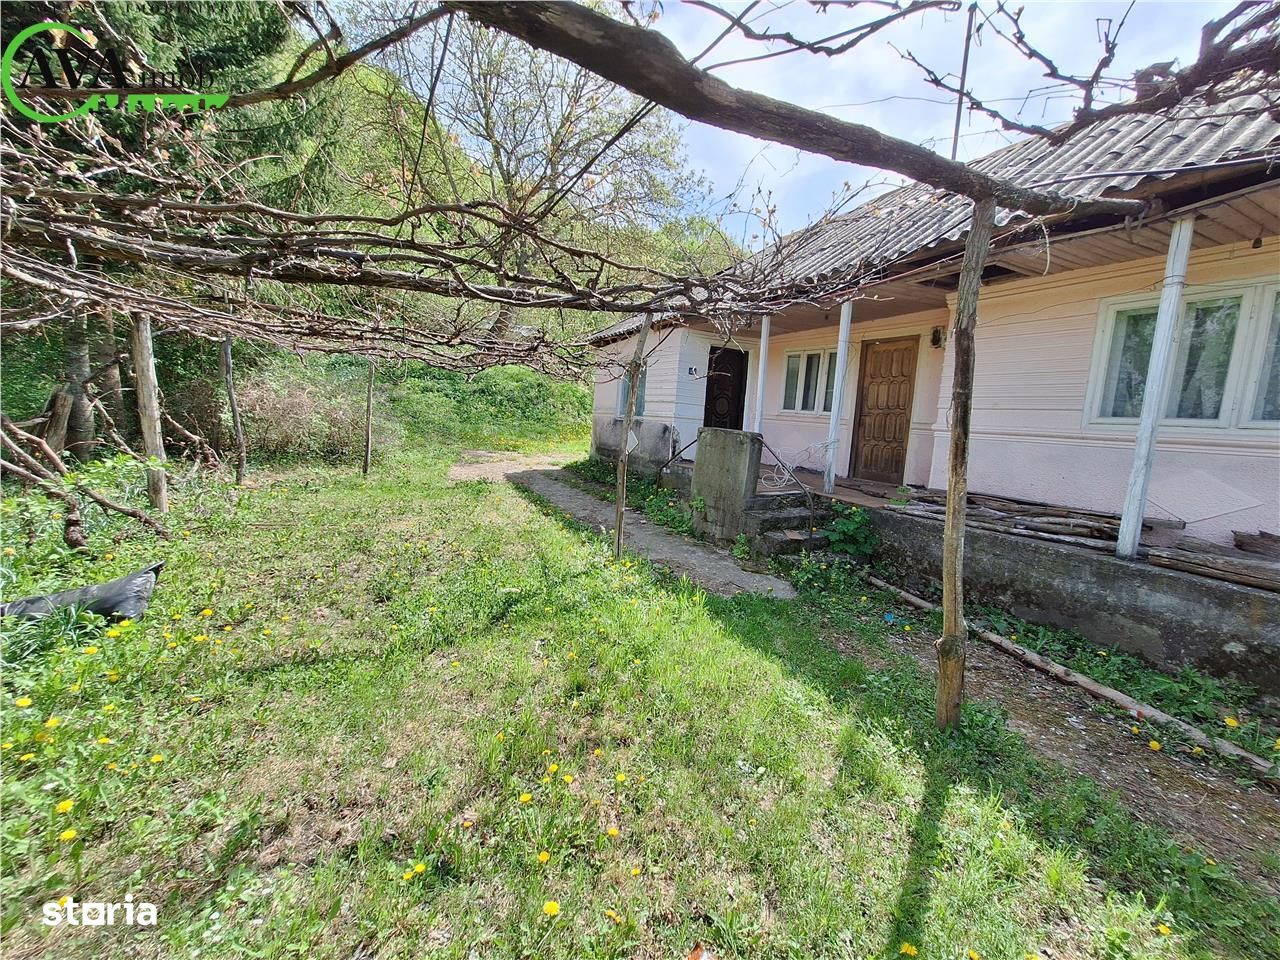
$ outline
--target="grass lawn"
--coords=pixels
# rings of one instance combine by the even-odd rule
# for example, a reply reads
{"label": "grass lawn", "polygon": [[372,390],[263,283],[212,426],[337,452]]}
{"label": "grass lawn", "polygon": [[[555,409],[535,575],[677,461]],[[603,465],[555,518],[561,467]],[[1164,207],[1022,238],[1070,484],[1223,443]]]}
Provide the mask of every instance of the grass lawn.
{"label": "grass lawn", "polygon": [[[44,647],[4,671],[3,935],[14,955],[184,957],[681,957],[700,941],[720,957],[1114,958],[1280,956],[1280,906],[1221,866],[1137,823],[1093,786],[1038,763],[992,708],[969,704],[962,733],[945,737],[933,730],[930,680],[885,641],[882,598],[853,591],[788,601],[746,596],[723,600],[658,576],[642,562],[612,563],[605,545],[502,484],[446,481],[452,450],[430,449],[392,459],[366,481],[349,469],[301,469],[257,482],[231,509],[219,490],[179,492],[178,538],[169,545],[105,524],[93,534],[100,559],[86,561],[52,550],[55,524],[38,510],[7,504],[6,594],[109,579],[163,556],[169,562],[148,617],[120,628],[73,622],[23,640]],[[120,901],[125,893],[160,905],[157,929],[41,926],[40,905],[50,899]],[[854,641],[847,657],[822,641],[836,626]]]}

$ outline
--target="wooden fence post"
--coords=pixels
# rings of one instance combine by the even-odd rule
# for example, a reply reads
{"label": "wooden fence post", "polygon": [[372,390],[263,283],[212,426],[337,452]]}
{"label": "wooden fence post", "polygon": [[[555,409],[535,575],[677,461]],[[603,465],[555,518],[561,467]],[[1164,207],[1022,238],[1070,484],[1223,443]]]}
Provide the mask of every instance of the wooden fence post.
{"label": "wooden fence post", "polygon": [[967,629],[963,611],[963,572],[969,438],[975,360],[974,336],[981,279],[993,231],[995,204],[993,198],[975,202],[959,280],[953,336],[954,365],[950,433],[950,459],[943,541],[943,632],[936,647],[939,669],[936,702],[936,723],[939,728],[946,729],[958,725],[964,694]]}
{"label": "wooden fence post", "polygon": [[[162,462],[166,459],[161,424],[158,383],[156,373],[151,321],[148,315],[136,312],[132,316],[131,349],[135,373],[138,413],[144,451],[149,458]],[[148,497],[152,508],[162,513],[168,511],[167,488],[167,477],[163,467],[147,469]]]}

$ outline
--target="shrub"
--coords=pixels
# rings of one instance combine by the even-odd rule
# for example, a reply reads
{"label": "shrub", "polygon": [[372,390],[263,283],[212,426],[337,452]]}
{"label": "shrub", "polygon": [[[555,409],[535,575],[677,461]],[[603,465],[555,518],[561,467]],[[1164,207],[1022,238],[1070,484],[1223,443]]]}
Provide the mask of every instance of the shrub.
{"label": "shrub", "polygon": [[864,562],[869,559],[878,545],[878,537],[871,522],[870,515],[861,508],[837,503],[833,507],[836,517],[821,533],[828,541],[833,552],[843,554]]}

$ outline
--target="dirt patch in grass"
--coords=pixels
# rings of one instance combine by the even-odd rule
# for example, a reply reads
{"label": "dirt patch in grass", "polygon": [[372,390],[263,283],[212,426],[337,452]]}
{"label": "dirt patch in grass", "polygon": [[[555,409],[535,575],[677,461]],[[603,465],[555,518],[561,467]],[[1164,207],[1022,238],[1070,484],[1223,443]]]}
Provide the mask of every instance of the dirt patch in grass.
{"label": "dirt patch in grass", "polygon": [[[1127,720],[1102,713],[1087,695],[1050,679],[979,642],[970,642],[965,686],[969,697],[997,702],[1008,714],[1008,727],[1025,739],[1037,755],[1064,765],[1075,774],[1092,778],[1116,793],[1137,818],[1170,831],[1178,842],[1233,867],[1272,893],[1280,893],[1280,877],[1269,867],[1267,856],[1280,848],[1280,798],[1261,787],[1238,783],[1230,773],[1170,752],[1150,750],[1147,735],[1134,735]],[[934,646],[921,634],[891,638],[895,648],[912,657],[929,675],[937,674]],[[856,636],[839,635],[828,639],[838,649],[874,665]]]}

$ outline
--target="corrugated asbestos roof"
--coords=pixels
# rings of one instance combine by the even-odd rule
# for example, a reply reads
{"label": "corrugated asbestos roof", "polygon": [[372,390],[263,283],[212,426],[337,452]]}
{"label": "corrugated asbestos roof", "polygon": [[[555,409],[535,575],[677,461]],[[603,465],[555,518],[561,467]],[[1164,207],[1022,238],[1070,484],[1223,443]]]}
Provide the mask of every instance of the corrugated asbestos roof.
{"label": "corrugated asbestos roof", "polygon": [[[1171,116],[1123,115],[1085,129],[1057,147],[1038,137],[1015,142],[968,164],[972,167],[1024,186],[1037,186],[1080,201],[1124,193],[1149,180],[1167,180],[1186,170],[1229,160],[1263,156],[1280,146],[1280,122],[1264,97],[1254,95],[1211,106],[1190,100]],[[783,282],[807,284],[861,273],[942,244],[957,241],[966,233],[971,205],[967,198],[923,184],[913,184],[887,192],[849,212],[799,230],[757,255],[757,262],[780,257]],[[639,317],[632,317],[597,332],[590,339],[603,342],[638,328]],[[1002,226],[1026,215],[1001,209],[996,222]],[[1062,180],[1105,171],[1126,171],[1115,176]]]}

